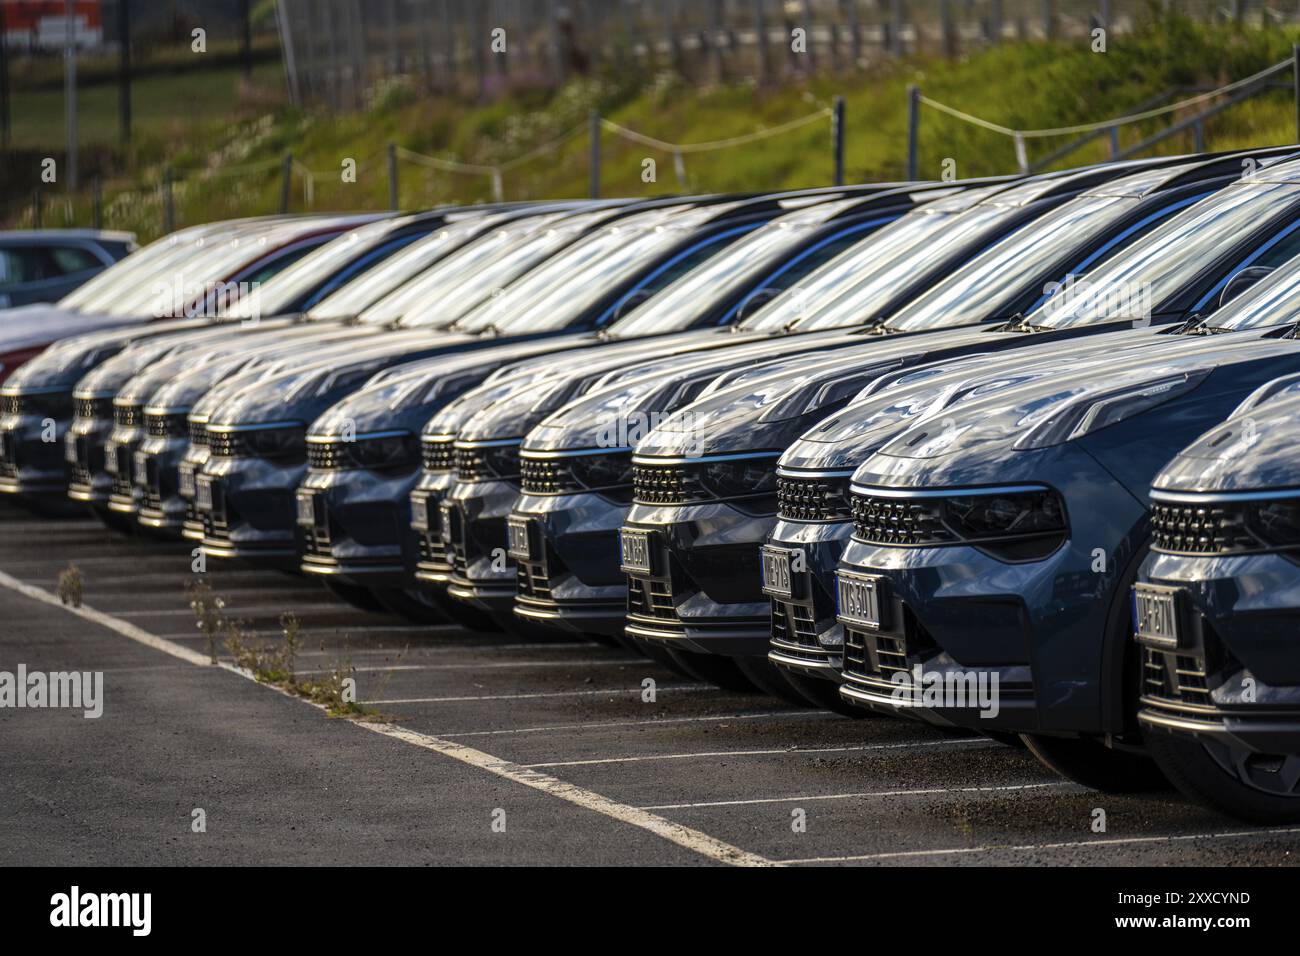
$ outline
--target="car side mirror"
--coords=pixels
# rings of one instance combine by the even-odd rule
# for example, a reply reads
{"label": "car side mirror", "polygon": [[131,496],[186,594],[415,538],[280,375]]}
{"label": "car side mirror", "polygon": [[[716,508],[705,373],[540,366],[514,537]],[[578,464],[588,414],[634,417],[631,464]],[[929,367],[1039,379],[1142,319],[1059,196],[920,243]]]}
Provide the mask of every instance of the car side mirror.
{"label": "car side mirror", "polygon": [[737,312],[737,322],[754,314],[764,306],[778,297],[785,290],[775,287],[764,287],[754,292],[744,300]]}
{"label": "car side mirror", "polygon": [[642,288],[634,291],[626,296],[618,306],[612,319],[616,321],[626,316],[654,294],[652,290]]}
{"label": "car side mirror", "polygon": [[1272,267],[1260,266],[1250,266],[1240,270],[1231,277],[1222,289],[1218,306],[1222,307],[1248,289],[1273,271]]}

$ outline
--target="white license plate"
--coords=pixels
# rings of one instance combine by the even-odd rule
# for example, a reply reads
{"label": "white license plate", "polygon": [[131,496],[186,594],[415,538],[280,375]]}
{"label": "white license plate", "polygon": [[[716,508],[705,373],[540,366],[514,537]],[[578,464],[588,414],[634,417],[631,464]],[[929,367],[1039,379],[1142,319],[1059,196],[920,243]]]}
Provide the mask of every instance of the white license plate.
{"label": "white license plate", "polygon": [[211,479],[205,476],[196,476],[195,504],[198,509],[202,511],[213,511],[213,495]]}
{"label": "white license plate", "polygon": [[526,561],[530,559],[529,523],[527,519],[510,516],[507,520],[508,544],[507,552],[510,557]]}
{"label": "white license plate", "polygon": [[112,441],[106,441],[104,446],[105,462],[105,469],[109,474],[116,475],[118,467],[118,459],[117,454],[118,446],[116,442]]}
{"label": "white license plate", "polygon": [[[70,431],[65,434],[64,443],[64,456],[67,463],[74,465],[78,464],[78,456],[76,435]],[[3,440],[2,435],[0,435],[0,444]]]}
{"label": "white license plate", "polygon": [[763,591],[774,596],[788,598],[793,597],[792,551],[764,546],[761,553],[762,585]]}
{"label": "white license plate", "polygon": [[193,501],[196,497],[196,484],[194,468],[193,464],[183,463],[179,466],[178,477],[178,488],[180,496]]}
{"label": "white license plate", "polygon": [[439,505],[440,533],[441,540],[449,544],[452,542],[452,526],[454,505],[442,501]]}
{"label": "white license plate", "polygon": [[1138,583],[1134,587],[1133,595],[1134,605],[1134,620],[1136,636],[1140,642],[1170,648],[1178,648],[1180,639],[1178,589]]}
{"label": "white license plate", "polygon": [[649,533],[645,532],[623,529],[620,534],[621,554],[621,564],[622,570],[630,572],[653,573]]}
{"label": "white license plate", "polygon": [[297,492],[297,520],[299,524],[309,527],[315,527],[315,515],[314,496],[312,492]]}
{"label": "white license plate", "polygon": [[844,573],[837,574],[838,615],[841,620],[847,623],[877,628],[881,627],[881,579],[875,577]]}
{"label": "white license plate", "polygon": [[0,431],[0,459],[4,459],[7,458],[7,433],[3,431]]}
{"label": "white license plate", "polygon": [[134,474],[134,482],[138,485],[144,485],[148,484],[147,469],[148,456],[143,451],[136,451],[133,456]]}
{"label": "white license plate", "polygon": [[411,519],[411,526],[414,530],[422,532],[429,530],[427,503],[428,499],[426,495],[412,495],[409,500]]}

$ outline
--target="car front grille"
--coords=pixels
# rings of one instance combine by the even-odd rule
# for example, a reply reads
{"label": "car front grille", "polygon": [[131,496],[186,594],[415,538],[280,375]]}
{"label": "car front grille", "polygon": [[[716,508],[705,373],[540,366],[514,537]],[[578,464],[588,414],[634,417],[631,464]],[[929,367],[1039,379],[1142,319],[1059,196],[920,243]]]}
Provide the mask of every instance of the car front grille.
{"label": "car front grille", "polygon": [[207,436],[207,443],[211,456],[219,458],[229,458],[238,457],[241,453],[243,446],[242,436],[235,432],[221,431],[208,431]]}
{"label": "car front grille", "polygon": [[517,592],[519,597],[542,602],[549,602],[553,601],[551,576],[549,575],[547,562],[543,560],[519,561],[517,565]]}
{"label": "car front grille", "polygon": [[832,656],[832,652],[823,647],[818,640],[815,613],[811,606],[790,602],[773,600],[771,640],[773,648],[786,656],[808,661],[812,663],[824,663]]}
{"label": "car front grille", "polygon": [[114,424],[125,427],[137,427],[143,424],[143,407],[138,404],[122,404],[114,403]]}
{"label": "car front grille", "polygon": [[108,420],[114,418],[114,408],[111,397],[82,397],[74,399],[74,418],[88,421],[99,420]]}
{"label": "car front grille", "polygon": [[191,419],[188,422],[190,440],[191,444],[197,447],[206,447],[208,440],[208,434],[205,422],[198,422]]}
{"label": "car front grille", "polygon": [[639,503],[655,505],[682,504],[703,497],[702,490],[693,476],[685,465],[677,464],[649,465],[637,464],[633,466],[634,498]]}
{"label": "car front grille", "polygon": [[316,469],[334,469],[342,467],[345,460],[345,452],[340,443],[332,442],[320,442],[312,441],[307,444],[307,456],[309,467]]}
{"label": "car front grille", "polygon": [[440,440],[436,441],[425,439],[422,442],[422,465],[425,470],[431,472],[450,472],[454,470],[456,465],[456,452],[452,440]]}
{"label": "car front grille", "polygon": [[152,437],[180,437],[187,434],[188,427],[184,414],[166,414],[146,413],[144,417],[146,433]]}
{"label": "car front grille", "polygon": [[671,582],[661,579],[633,577],[629,575],[627,609],[629,615],[680,624],[673,599]]}
{"label": "car front grille", "polygon": [[1196,706],[1206,706],[1211,704],[1208,676],[1205,658],[1189,654],[1143,647],[1143,691],[1147,695],[1181,704]]}
{"label": "car front grille", "polygon": [[850,500],[848,476],[832,476],[797,478],[778,476],[777,486],[778,513],[781,518],[799,521],[847,521],[852,515]]}
{"label": "car front grille", "polygon": [[1258,546],[1258,542],[1245,530],[1245,507],[1224,503],[1220,504],[1195,505],[1155,504],[1150,511],[1154,548],[1161,551],[1183,554],[1211,555],[1243,550]]}
{"label": "car front grille", "polygon": [[909,649],[908,642],[904,634],[892,634],[861,629],[845,624],[844,637],[843,668],[846,676],[873,681],[892,681],[897,673],[905,675],[904,684],[911,684],[908,661]]}
{"label": "car front grille", "polygon": [[13,393],[7,393],[0,396],[0,414],[21,415],[24,413],[25,404],[25,396]]}
{"label": "car front grille", "polygon": [[918,501],[871,496],[855,492],[850,500],[855,537],[865,542],[885,544],[911,544],[952,540],[954,536],[935,519],[931,507]]}
{"label": "car front grille", "polygon": [[553,495],[574,493],[582,490],[582,485],[577,481],[567,460],[563,459],[545,459],[523,458],[521,462],[522,489],[526,494]]}

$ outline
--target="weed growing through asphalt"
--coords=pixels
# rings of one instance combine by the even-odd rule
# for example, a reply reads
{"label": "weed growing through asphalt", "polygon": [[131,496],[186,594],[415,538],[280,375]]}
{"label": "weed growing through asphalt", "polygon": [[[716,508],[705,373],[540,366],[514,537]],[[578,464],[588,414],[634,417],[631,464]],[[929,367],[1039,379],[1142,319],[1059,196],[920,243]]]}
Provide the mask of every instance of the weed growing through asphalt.
{"label": "weed growing through asphalt", "polygon": [[223,612],[225,605],[224,599],[214,594],[210,586],[205,580],[195,578],[186,583],[186,591],[190,598],[190,607],[196,618],[196,626],[205,639],[211,664],[217,663],[217,648],[218,638],[225,619]]}
{"label": "weed growing through asphalt", "polygon": [[[329,716],[371,721],[384,719],[377,710],[359,704],[356,699],[355,668],[351,661],[349,640],[345,636],[342,652],[313,680],[300,679],[296,669],[297,657],[301,642],[301,622],[293,612],[283,612],[279,619],[281,633],[279,642],[260,641],[246,629],[247,622],[225,616],[225,599],[213,593],[206,581],[195,579],[186,585],[197,626],[206,639],[212,663],[217,663],[217,646],[220,638],[237,667],[252,675],[257,681],[275,686],[308,699],[322,706]],[[380,695],[389,675],[385,672],[376,680],[373,691]]]}
{"label": "weed growing through asphalt", "polygon": [[57,581],[56,591],[63,605],[78,608],[82,606],[84,587],[84,577],[79,568],[73,563],[69,563],[68,567],[59,573]]}

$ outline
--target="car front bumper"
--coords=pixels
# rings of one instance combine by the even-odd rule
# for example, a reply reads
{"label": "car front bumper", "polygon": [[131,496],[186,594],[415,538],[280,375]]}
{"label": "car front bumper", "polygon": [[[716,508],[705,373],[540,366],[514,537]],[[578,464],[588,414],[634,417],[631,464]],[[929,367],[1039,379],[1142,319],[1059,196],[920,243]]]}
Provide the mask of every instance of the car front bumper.
{"label": "car front bumper", "polygon": [[1139,718],[1145,728],[1187,734],[1266,754],[1300,754],[1300,649],[1295,640],[1300,631],[1300,563],[1279,553],[1206,557],[1152,553],[1145,562],[1138,587],[1148,584],[1171,590],[1177,602],[1178,630],[1175,644],[1138,640],[1144,669]]}
{"label": "car front bumper", "polygon": [[770,641],[771,603],[761,590],[760,548],[776,520],[774,515],[748,515],[724,501],[680,505],[633,504],[621,531],[624,536],[646,535],[649,569],[625,567],[628,591],[626,634],[632,637],[675,646],[694,652],[732,656],[767,656]]}
{"label": "car front bumper", "polygon": [[340,578],[356,585],[379,587],[409,587],[418,552],[418,538],[411,527],[410,494],[418,474],[414,472],[385,476],[360,469],[309,469],[295,496],[302,555],[301,569],[306,573]]}

